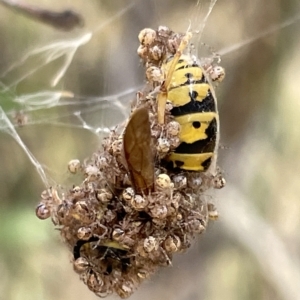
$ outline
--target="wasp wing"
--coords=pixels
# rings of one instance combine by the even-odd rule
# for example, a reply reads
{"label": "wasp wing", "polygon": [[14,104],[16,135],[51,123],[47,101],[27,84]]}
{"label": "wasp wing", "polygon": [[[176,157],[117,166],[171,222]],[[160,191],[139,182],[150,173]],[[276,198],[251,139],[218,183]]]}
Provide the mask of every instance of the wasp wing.
{"label": "wasp wing", "polygon": [[125,130],[123,141],[124,152],[133,185],[136,193],[141,194],[148,194],[154,189],[154,158],[151,145],[151,134],[148,110],[145,106],[137,109],[133,112]]}

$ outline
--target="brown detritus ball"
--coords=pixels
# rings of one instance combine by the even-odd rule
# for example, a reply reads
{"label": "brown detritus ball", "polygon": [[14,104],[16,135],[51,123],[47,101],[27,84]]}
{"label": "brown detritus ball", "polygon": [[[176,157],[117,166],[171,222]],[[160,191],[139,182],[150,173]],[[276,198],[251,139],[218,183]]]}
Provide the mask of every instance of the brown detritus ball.
{"label": "brown detritus ball", "polygon": [[43,203],[40,203],[36,208],[36,215],[39,219],[43,220],[49,218],[51,216],[51,212],[49,208]]}
{"label": "brown detritus ball", "polygon": [[73,266],[75,272],[79,274],[83,273],[87,271],[89,267],[90,266],[88,261],[87,259],[83,257],[79,257],[78,259],[74,261]]}
{"label": "brown detritus ball", "polygon": [[156,180],[156,184],[158,188],[165,189],[174,187],[174,185],[171,181],[170,177],[166,174],[162,174],[158,175],[158,176]]}
{"label": "brown detritus ball", "polygon": [[70,173],[75,174],[80,170],[81,166],[80,161],[78,159],[75,159],[71,160],[68,164],[68,169]]}
{"label": "brown detritus ball", "polygon": [[145,28],[139,33],[138,38],[142,46],[147,46],[151,45],[154,41],[156,37],[156,31],[150,28]]}

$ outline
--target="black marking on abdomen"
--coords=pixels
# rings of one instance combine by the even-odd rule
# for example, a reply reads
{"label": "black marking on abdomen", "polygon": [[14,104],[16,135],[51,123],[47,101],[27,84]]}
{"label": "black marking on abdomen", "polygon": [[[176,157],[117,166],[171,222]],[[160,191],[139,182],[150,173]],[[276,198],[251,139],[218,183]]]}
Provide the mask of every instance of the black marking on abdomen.
{"label": "black marking on abdomen", "polygon": [[216,112],[216,109],[215,100],[213,96],[210,91],[209,91],[207,96],[201,101],[199,101],[195,100],[195,99],[197,95],[195,95],[196,91],[191,91],[193,92],[189,94],[191,101],[186,104],[182,106],[175,107],[171,110],[171,114],[174,116],[180,116],[193,113],[202,112]]}
{"label": "black marking on abdomen", "polygon": [[190,144],[183,142],[176,148],[174,152],[177,153],[189,154],[204,153],[214,152],[216,144],[217,132],[217,123],[216,119],[213,119],[208,127],[205,132],[207,134],[207,138],[202,140],[199,140],[195,142]]}

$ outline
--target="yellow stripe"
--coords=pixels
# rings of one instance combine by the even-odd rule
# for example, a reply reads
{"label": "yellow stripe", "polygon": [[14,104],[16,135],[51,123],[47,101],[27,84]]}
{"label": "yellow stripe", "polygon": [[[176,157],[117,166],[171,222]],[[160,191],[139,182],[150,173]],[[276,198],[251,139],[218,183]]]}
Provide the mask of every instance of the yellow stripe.
{"label": "yellow stripe", "polygon": [[[201,113],[194,113],[177,117],[175,117],[175,119],[180,125],[180,130],[179,137],[181,142],[185,142],[189,144],[193,143],[199,140],[203,140],[207,138],[208,137],[206,133],[205,132],[212,120],[215,119],[217,114],[213,112],[205,112]],[[196,129],[193,125],[193,122],[200,122],[200,127]]]}
{"label": "yellow stripe", "polygon": [[200,67],[188,67],[183,69],[177,70],[175,70],[173,74],[172,80],[170,84],[169,88],[173,88],[181,85],[187,82],[188,78],[187,78],[186,74],[192,74],[191,79],[192,80],[197,81],[202,79],[203,73]]}
{"label": "yellow stripe", "polygon": [[206,153],[190,154],[184,154],[171,152],[169,156],[168,154],[167,160],[173,162],[173,167],[176,168],[177,166],[175,162],[175,161],[179,161],[184,163],[183,164],[180,168],[185,170],[192,171],[203,171],[205,170],[201,163],[205,162],[208,159],[213,157],[213,153],[211,152]]}
{"label": "yellow stripe", "polygon": [[204,83],[200,83],[198,84],[190,84],[172,89],[168,91],[168,100],[172,101],[173,106],[182,106],[190,102],[191,101],[190,96],[189,94],[193,92],[194,91],[198,93],[197,98],[194,100],[201,101],[207,96],[209,89],[210,88],[208,84]]}
{"label": "yellow stripe", "polygon": [[129,247],[124,246],[119,244],[119,243],[115,241],[110,241],[108,240],[103,242],[101,241],[100,245],[103,246],[105,246],[111,248],[122,250],[128,250]]}

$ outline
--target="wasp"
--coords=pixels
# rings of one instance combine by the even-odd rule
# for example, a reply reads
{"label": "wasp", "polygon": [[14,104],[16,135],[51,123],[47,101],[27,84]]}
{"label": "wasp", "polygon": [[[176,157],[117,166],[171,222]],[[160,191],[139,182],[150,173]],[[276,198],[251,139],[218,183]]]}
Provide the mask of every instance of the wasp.
{"label": "wasp", "polygon": [[[196,59],[188,56],[181,56],[176,65],[173,74],[172,79],[167,89],[167,99],[172,102],[173,107],[171,113],[174,118],[180,125],[180,130],[179,134],[180,144],[174,151],[167,155],[166,160],[172,162],[172,167],[192,171],[206,171],[212,163],[212,159],[216,155],[219,133],[219,119],[216,100],[208,80],[201,66],[197,63]],[[172,58],[171,61],[162,66],[164,67],[167,71],[172,63]]]}
{"label": "wasp", "polygon": [[[158,108],[157,113],[158,123],[163,126],[166,122],[165,117],[165,107],[168,100],[172,104],[171,114],[180,126],[179,139],[181,143],[163,159],[168,162],[168,167],[190,171],[207,171],[211,165],[213,167],[216,159],[219,136],[219,118],[216,98],[212,84],[212,81],[222,81],[225,75],[224,69],[220,66],[204,65],[202,66],[200,62],[195,56],[182,54],[192,38],[192,33],[189,32],[179,38],[181,43],[173,46],[178,48],[173,53],[169,51],[167,46],[172,43],[178,42],[178,37],[170,31],[168,40],[165,41],[166,46],[162,45],[161,51],[164,55],[159,66],[162,75],[158,79],[160,83],[157,99]],[[147,53],[146,60],[146,65],[152,64],[153,58],[149,61],[149,56],[163,38],[160,29],[157,31],[146,29],[140,33],[140,37],[141,46],[147,49],[141,54]]]}
{"label": "wasp", "polygon": [[73,253],[75,261],[84,256],[88,257],[92,255],[98,258],[97,262],[102,266],[96,266],[102,270],[103,275],[108,275],[112,273],[113,268],[118,268],[125,272],[130,264],[130,260],[127,256],[127,250],[122,247],[117,243],[112,241],[106,241],[99,244],[99,238],[94,236],[86,240],[78,240],[73,249]]}

